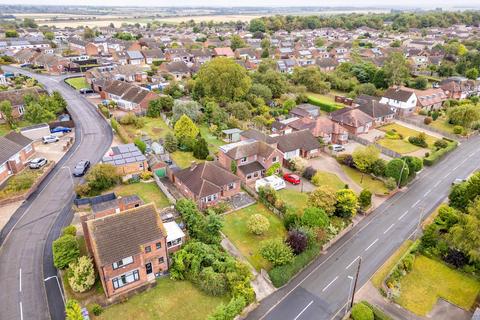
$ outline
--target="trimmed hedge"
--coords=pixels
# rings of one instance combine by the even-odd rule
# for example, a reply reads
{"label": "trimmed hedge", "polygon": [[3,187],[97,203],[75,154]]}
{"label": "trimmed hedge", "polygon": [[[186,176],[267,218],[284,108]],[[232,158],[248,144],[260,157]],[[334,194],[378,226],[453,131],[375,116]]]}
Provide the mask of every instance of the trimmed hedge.
{"label": "trimmed hedge", "polygon": [[373,311],[374,315],[374,320],[392,320],[392,318],[383,312],[383,311],[372,305],[366,301],[362,301],[360,302],[367,306]]}
{"label": "trimmed hedge", "polygon": [[308,96],[308,102],[313,105],[317,106],[322,110],[326,112],[332,112],[343,108],[342,106],[335,104],[331,103],[327,103],[317,98],[310,96]]}
{"label": "trimmed hedge", "polygon": [[278,288],[284,285],[293,277],[303,268],[314,259],[317,257],[320,252],[321,248],[317,243],[300,254],[294,257],[293,262],[286,265],[274,267],[268,273],[271,280],[274,286]]}
{"label": "trimmed hedge", "polygon": [[119,137],[122,142],[126,144],[132,142],[128,134],[124,128],[114,119],[112,117],[111,122],[111,126],[115,131]]}
{"label": "trimmed hedge", "polygon": [[430,152],[429,156],[424,158],[423,162],[425,166],[431,166],[438,162],[439,161],[447,154],[457,148],[458,144],[458,142],[457,141],[453,141],[450,139],[443,138],[444,140],[448,142],[448,146],[444,148],[441,148],[437,150],[433,151]]}

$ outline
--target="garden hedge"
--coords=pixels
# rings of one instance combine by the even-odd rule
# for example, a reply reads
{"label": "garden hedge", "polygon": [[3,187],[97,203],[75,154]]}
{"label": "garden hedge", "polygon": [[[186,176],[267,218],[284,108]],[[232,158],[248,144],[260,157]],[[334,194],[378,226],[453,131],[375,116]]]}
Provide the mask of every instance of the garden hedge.
{"label": "garden hedge", "polygon": [[313,105],[317,106],[322,110],[326,112],[332,112],[337,110],[342,109],[342,106],[335,104],[331,103],[327,103],[316,98],[311,96],[308,97],[308,102]]}
{"label": "garden hedge", "polygon": [[428,166],[432,166],[433,165],[439,161],[447,154],[457,148],[459,142],[444,138],[443,139],[448,142],[448,146],[445,148],[441,148],[437,150],[433,151],[431,151],[429,156],[424,158],[423,161],[424,165]]}

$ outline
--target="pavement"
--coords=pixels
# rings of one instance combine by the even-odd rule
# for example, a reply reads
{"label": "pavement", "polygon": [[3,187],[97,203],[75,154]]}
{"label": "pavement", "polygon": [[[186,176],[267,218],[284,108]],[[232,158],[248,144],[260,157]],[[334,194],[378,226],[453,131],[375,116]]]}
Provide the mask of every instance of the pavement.
{"label": "pavement", "polygon": [[[454,151],[433,167],[424,169],[406,190],[397,193],[382,204],[327,251],[289,283],[262,301],[259,306],[248,315],[247,319],[290,320],[318,320],[341,319],[344,313],[354,287],[358,291],[395,250],[408,238],[414,237],[417,231],[420,232],[419,224],[447,197],[453,180],[458,177],[464,177],[479,169],[480,147],[480,135],[465,141]],[[357,286],[352,284],[361,260]]]}
{"label": "pavement", "polygon": [[72,178],[70,171],[80,159],[88,159],[93,163],[97,163],[110,146],[112,139],[112,130],[88,101],[63,82],[63,77],[46,76],[34,74],[5,65],[3,70],[23,73],[34,77],[50,91],[59,90],[68,103],[68,109],[76,125],[75,143],[40,186],[18,209],[0,233],[0,277],[2,281],[2,288],[0,292],[0,320],[35,319],[65,319],[63,296],[54,277],[57,273],[52,261],[51,242],[59,236],[62,227],[69,224],[72,218],[73,184],[80,182],[80,178]]}

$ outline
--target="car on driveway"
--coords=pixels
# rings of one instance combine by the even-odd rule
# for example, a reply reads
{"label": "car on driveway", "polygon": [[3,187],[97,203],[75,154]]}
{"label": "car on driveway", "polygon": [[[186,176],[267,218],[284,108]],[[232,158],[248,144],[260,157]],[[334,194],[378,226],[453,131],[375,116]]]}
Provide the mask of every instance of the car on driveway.
{"label": "car on driveway", "polygon": [[57,126],[59,127],[56,127],[52,129],[51,128],[51,133],[68,133],[72,131],[72,129],[67,127]]}
{"label": "car on driveway", "polygon": [[338,152],[345,151],[345,147],[341,145],[335,144],[332,145],[332,149],[334,152]]}
{"label": "car on driveway", "polygon": [[42,157],[38,157],[40,158],[35,158],[29,161],[29,168],[32,169],[38,169],[42,167],[47,164],[47,159]]}
{"label": "car on driveway", "polygon": [[285,188],[286,186],[285,181],[281,178],[277,176],[273,175],[255,181],[255,189],[258,193],[260,189],[260,188],[264,188],[269,187],[277,191]]}
{"label": "car on driveway", "polygon": [[90,166],[90,161],[86,160],[81,160],[81,161],[77,163],[73,170],[73,175],[76,177],[84,176]]}
{"label": "car on driveway", "polygon": [[292,183],[293,185],[297,185],[300,184],[301,181],[299,176],[295,174],[289,173],[285,173],[283,177],[285,181]]}
{"label": "car on driveway", "polygon": [[42,136],[42,141],[45,145],[46,144],[57,142],[59,141],[59,137],[55,135],[48,135],[43,137]]}

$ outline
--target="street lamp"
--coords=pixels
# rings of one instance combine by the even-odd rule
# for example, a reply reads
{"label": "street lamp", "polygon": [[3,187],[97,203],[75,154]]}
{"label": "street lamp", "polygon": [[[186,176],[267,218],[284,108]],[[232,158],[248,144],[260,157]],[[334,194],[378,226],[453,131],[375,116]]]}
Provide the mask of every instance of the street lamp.
{"label": "street lamp", "polygon": [[57,276],[51,276],[46,278],[45,277],[44,282],[46,282],[54,278],[56,279],[57,285],[59,289],[60,293],[62,297],[62,300],[65,306],[65,298],[61,287],[60,284],[59,280]]}
{"label": "street lamp", "polygon": [[424,207],[422,207],[424,206],[420,207],[420,213],[418,222],[417,227],[415,231],[415,238],[419,237],[418,236],[418,232],[420,228],[420,226],[424,212]]}
{"label": "street lamp", "polygon": [[406,163],[405,159],[403,159],[403,163],[399,178],[397,185],[397,188],[400,188],[400,184],[402,179],[403,173]]}
{"label": "street lamp", "polygon": [[344,317],[346,317],[347,313],[349,309],[350,296],[351,296],[352,289],[354,277],[349,275],[349,276],[346,277],[350,280],[349,284],[349,288],[347,297],[347,301],[345,311]]}

